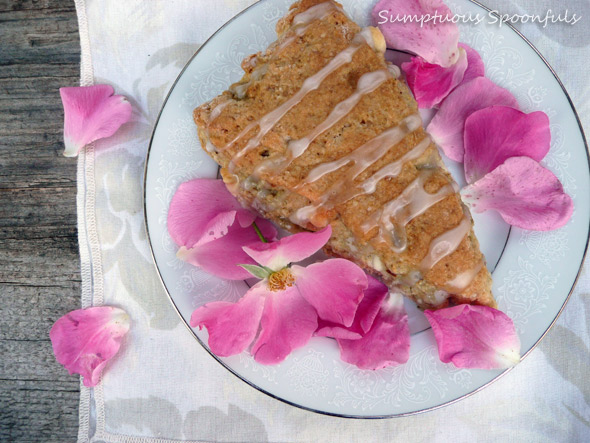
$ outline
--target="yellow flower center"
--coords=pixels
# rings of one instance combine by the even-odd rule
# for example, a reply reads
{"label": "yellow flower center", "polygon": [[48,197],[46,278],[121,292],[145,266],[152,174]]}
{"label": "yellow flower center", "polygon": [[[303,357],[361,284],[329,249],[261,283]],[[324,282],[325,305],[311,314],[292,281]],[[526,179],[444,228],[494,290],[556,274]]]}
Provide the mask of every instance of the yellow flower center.
{"label": "yellow flower center", "polygon": [[288,287],[292,286],[295,282],[295,278],[291,272],[287,267],[281,270],[273,273],[268,277],[268,286],[271,291],[275,292],[284,290]]}

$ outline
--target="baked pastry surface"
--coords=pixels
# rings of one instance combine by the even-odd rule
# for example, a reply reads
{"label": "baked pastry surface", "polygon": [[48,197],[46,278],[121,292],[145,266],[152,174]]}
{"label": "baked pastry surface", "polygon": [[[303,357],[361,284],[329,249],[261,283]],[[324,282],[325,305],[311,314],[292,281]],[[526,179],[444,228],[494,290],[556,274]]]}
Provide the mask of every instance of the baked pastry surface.
{"label": "baked pastry surface", "polygon": [[202,146],[221,167],[221,174],[228,188],[241,202],[289,231],[318,230],[330,224],[334,232],[325,249],[328,253],[352,260],[396,290],[413,299],[422,309],[446,307],[450,304],[471,303],[496,307],[491,291],[491,278],[472,228],[472,220],[457,191],[457,186],[443,164],[438,150],[423,128],[415,100],[399,76],[399,70],[384,59],[385,41],[376,27],[362,29],[347,16],[337,2],[317,0],[301,0],[292,5],[289,13],[277,23],[278,39],[264,51],[248,57],[241,63],[246,75],[221,95],[195,109],[194,116]]}

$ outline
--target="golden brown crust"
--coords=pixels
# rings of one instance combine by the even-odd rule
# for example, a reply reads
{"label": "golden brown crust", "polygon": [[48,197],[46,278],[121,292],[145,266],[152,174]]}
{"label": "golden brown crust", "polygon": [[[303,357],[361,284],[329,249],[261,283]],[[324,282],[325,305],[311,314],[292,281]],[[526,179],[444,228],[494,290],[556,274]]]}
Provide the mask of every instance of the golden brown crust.
{"label": "golden brown crust", "polygon": [[[289,14],[277,23],[278,40],[266,50],[246,58],[242,64],[246,75],[220,96],[194,110],[194,116],[202,146],[210,149],[209,153],[222,167],[221,173],[229,188],[243,204],[254,208],[263,216],[294,232],[303,229],[316,230],[329,222],[334,233],[327,247],[329,252],[352,260],[415,300],[423,308],[445,307],[449,301],[473,303],[495,306],[491,291],[491,277],[484,265],[466,289],[459,290],[448,283],[459,275],[481,265],[483,258],[472,229],[463,239],[457,249],[430,269],[421,269],[420,265],[434,239],[458,225],[466,214],[458,194],[452,193],[410,221],[406,226],[407,249],[397,254],[378,234],[378,229],[366,230],[363,224],[369,217],[398,195],[425,170],[429,175],[423,187],[430,195],[454,182],[442,163],[437,147],[431,143],[420,156],[404,163],[399,175],[379,180],[375,192],[361,195],[331,207],[319,208],[309,223],[298,226],[291,221],[295,211],[318,201],[332,187],[344,183],[346,187],[354,187],[383,167],[399,159],[428,136],[421,127],[411,132],[352,180],[345,180],[352,162],[306,185],[301,183],[317,165],[343,158],[388,129],[400,125],[404,119],[417,113],[417,105],[404,83],[391,76],[373,91],[363,95],[351,111],[312,141],[306,151],[283,170],[271,169],[255,173],[255,167],[286,157],[289,141],[298,140],[309,134],[326,119],[335,106],[354,94],[362,74],[389,69],[379,48],[364,44],[352,55],[352,60],[336,69],[281,117],[275,125],[236,162],[236,156],[260,130],[255,122],[285,103],[301,89],[305,80],[323,68],[342,51],[351,46],[360,29],[337,5],[319,20],[312,21],[300,35],[291,25],[297,14],[319,4],[322,0],[302,0],[292,5]],[[228,167],[233,158],[236,163],[235,169],[229,173]]]}

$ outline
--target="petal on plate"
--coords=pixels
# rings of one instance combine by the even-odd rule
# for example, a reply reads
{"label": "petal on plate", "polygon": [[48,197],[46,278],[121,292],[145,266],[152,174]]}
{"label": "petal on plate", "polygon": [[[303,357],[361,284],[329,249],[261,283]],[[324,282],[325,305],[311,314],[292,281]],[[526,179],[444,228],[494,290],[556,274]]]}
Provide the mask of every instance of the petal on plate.
{"label": "petal on plate", "polygon": [[327,242],[331,235],[331,225],[317,232],[302,232],[285,237],[278,241],[270,243],[258,243],[244,248],[244,251],[258,263],[271,269],[277,271],[287,266],[288,264],[298,262],[312,255],[321,249]]}
{"label": "petal on plate", "polygon": [[425,314],[432,327],[437,342],[440,360],[446,363],[451,362],[456,366],[462,368],[495,369],[506,368],[515,365],[520,361],[520,342],[511,319],[501,311],[489,307],[464,304],[434,311],[426,310]]}
{"label": "petal on plate", "polygon": [[256,217],[253,213],[241,207],[234,196],[230,194],[222,180],[214,179],[194,179],[183,183],[179,186],[171,201],[168,214],[167,224],[168,230],[173,240],[180,246],[191,247],[201,240],[205,235],[214,240],[227,232],[227,228],[233,224],[237,215],[242,227],[249,226]]}
{"label": "petal on plate", "polygon": [[357,324],[353,323],[350,327],[346,327],[342,325],[335,323],[323,320],[318,317],[318,327],[314,335],[324,337],[339,339],[357,340],[363,337],[364,334]]}
{"label": "petal on plate", "polygon": [[265,301],[264,293],[257,289],[258,285],[253,287],[236,303],[226,302],[212,302],[198,308],[192,314],[190,322],[191,327],[207,328],[209,336],[208,344],[212,352],[219,356],[224,357],[241,353],[253,342],[259,329],[260,321],[263,312]]}
{"label": "petal on plate", "polygon": [[407,317],[403,305],[403,297],[399,294],[391,294],[389,300],[383,304],[371,328],[362,338],[355,340],[337,339],[341,352],[341,360],[353,364],[362,369],[380,369],[388,366],[406,363],[409,357],[410,337]]}
{"label": "petal on plate", "polygon": [[450,9],[440,0],[380,0],[372,10],[372,18],[383,34],[389,48],[394,49],[408,51],[420,56],[430,63],[448,67],[455,63],[458,57],[458,45],[459,31],[457,25],[448,19],[441,23],[441,19],[433,20],[434,14],[450,19],[453,15]]}
{"label": "petal on plate", "polygon": [[465,122],[468,116],[478,110],[495,105],[518,108],[518,103],[510,92],[498,86],[484,77],[478,77],[468,82],[460,85],[451,92],[443,102],[427,128],[434,140],[449,158],[458,162],[463,162],[464,150],[463,138]]}
{"label": "petal on plate", "polygon": [[305,268],[297,265],[292,266],[292,271],[295,276],[295,283],[302,295],[317,311],[321,319],[346,326],[351,326],[360,302],[368,285],[368,279],[363,270],[355,264],[345,259],[330,259],[323,262],[313,264]]}
{"label": "petal on plate", "polygon": [[466,51],[467,59],[467,68],[465,71],[463,78],[462,83],[465,83],[477,77],[485,77],[485,69],[483,61],[481,57],[477,51],[469,46],[460,42],[458,46]]}
{"label": "petal on plate", "polygon": [[553,230],[561,227],[567,223],[573,212],[573,201],[565,192],[560,182],[554,174],[529,157],[512,157],[476,182],[462,189],[461,193],[464,202],[468,204],[474,212],[483,212],[490,209],[498,211],[504,220],[510,224],[525,229],[542,231]]}
{"label": "petal on plate", "polygon": [[109,85],[96,85],[83,87],[66,87],[60,88],[60,94],[64,110],[64,142],[65,146],[64,157],[75,157],[84,146],[96,140],[111,136],[125,123],[130,119],[132,112],[132,107],[125,97],[118,95],[114,95],[114,89]]}
{"label": "petal on plate", "polygon": [[84,377],[83,382],[85,386],[94,386],[98,383],[104,367],[111,358],[118,352],[123,338],[129,330],[129,316],[121,309],[109,306],[101,306],[77,310],[71,312],[58,319],[51,329],[49,334],[56,359],[68,370],[70,374],[77,373]]}
{"label": "petal on plate", "polygon": [[317,327],[317,314],[314,308],[306,301],[301,296],[298,289],[294,286],[288,287],[284,290],[279,292],[270,292],[265,286],[267,282],[261,282],[258,286],[260,291],[266,291],[266,299],[261,321],[261,332],[252,349],[252,353],[256,361],[262,364],[271,365],[280,363],[294,350],[303,346],[309,341]]}
{"label": "petal on plate", "polygon": [[549,126],[549,119],[545,113],[538,111],[527,114],[513,108],[502,106],[493,106],[473,112],[465,121],[464,144],[465,149],[464,162],[465,174],[468,183],[472,183],[493,170],[510,157],[526,156],[540,162],[549,151],[551,138]]}
{"label": "petal on plate", "polygon": [[380,281],[369,275],[367,275],[368,281],[368,286],[364,293],[363,299],[360,303],[355,316],[355,323],[358,319],[361,328],[364,333],[368,332],[370,330],[377,315],[380,310],[383,303],[389,293],[388,287]]}
{"label": "petal on plate", "polygon": [[382,283],[374,277],[367,275],[368,281],[368,286],[360,303],[356,312],[354,320],[350,327],[346,327],[340,324],[334,323],[320,319],[318,321],[318,328],[315,335],[346,339],[359,339],[370,330],[383,302],[387,296],[389,291],[386,285]]}
{"label": "petal on plate", "polygon": [[413,57],[410,62],[403,63],[401,66],[406,76],[406,80],[420,108],[430,109],[436,106],[456,87],[461,83],[467,68],[467,58],[465,50],[460,49],[460,54],[458,59],[454,64],[449,67],[445,68],[439,65],[430,63],[420,57]]}
{"label": "petal on plate", "polygon": [[[177,254],[180,259],[199,267],[211,274],[230,280],[243,280],[251,277],[250,273],[240,265],[245,264],[256,265],[253,259],[244,252],[243,246],[255,244],[261,242],[253,226],[242,228],[237,223],[228,228],[227,234],[210,241],[202,240],[189,249],[183,246],[179,250]],[[262,219],[257,219],[257,224],[265,238],[273,240],[276,236],[276,230],[270,222]]]}

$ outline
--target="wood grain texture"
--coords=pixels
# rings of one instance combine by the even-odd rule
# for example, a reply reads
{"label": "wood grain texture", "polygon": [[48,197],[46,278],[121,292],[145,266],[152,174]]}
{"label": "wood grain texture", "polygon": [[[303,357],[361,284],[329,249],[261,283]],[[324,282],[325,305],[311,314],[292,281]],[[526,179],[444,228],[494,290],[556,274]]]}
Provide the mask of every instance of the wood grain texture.
{"label": "wood grain texture", "polygon": [[71,375],[54,360],[48,333],[54,321],[68,311],[78,308],[80,304],[80,279],[76,224],[76,160],[63,157],[62,129],[63,115],[58,89],[62,86],[78,85],[80,52],[75,7],[72,1],[42,0],[0,1],[0,168],[0,441],[75,441],[77,433],[79,386],[79,378]]}

